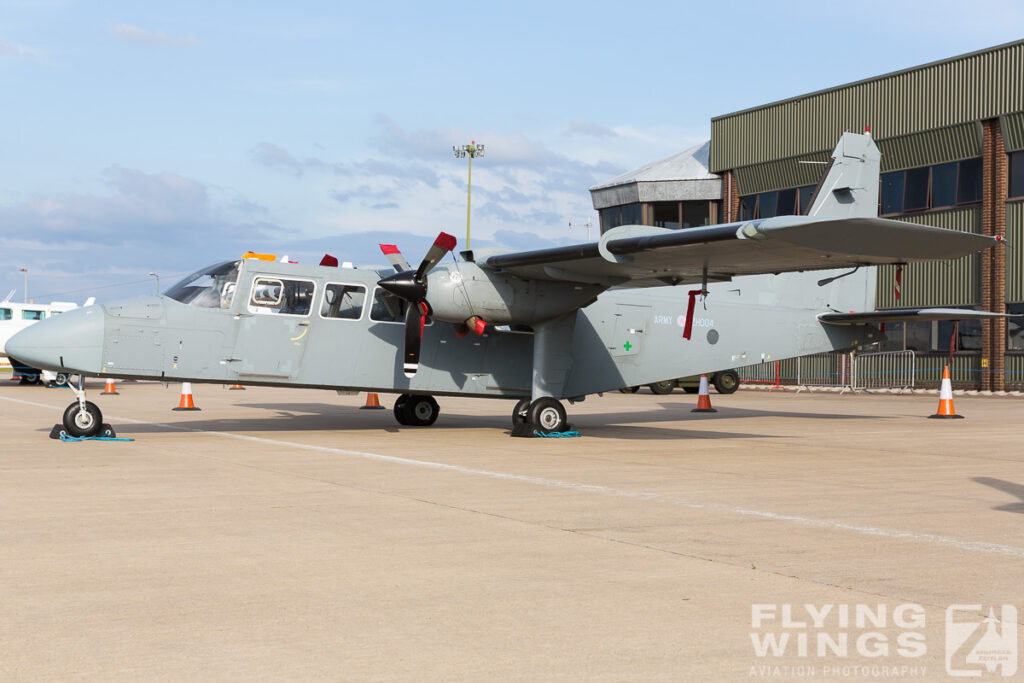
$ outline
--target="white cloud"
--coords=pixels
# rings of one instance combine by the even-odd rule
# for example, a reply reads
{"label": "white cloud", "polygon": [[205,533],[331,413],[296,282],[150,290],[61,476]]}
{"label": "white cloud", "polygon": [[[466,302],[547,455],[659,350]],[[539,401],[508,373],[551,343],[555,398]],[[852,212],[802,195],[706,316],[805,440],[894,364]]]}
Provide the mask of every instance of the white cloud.
{"label": "white cloud", "polygon": [[39,50],[1,39],[0,40],[0,57],[8,57],[18,59],[37,58],[43,56]]}
{"label": "white cloud", "polygon": [[200,42],[194,35],[182,36],[171,36],[159,31],[153,31],[129,24],[107,21],[107,27],[110,34],[124,41],[139,44],[178,47],[184,47],[196,45]]}

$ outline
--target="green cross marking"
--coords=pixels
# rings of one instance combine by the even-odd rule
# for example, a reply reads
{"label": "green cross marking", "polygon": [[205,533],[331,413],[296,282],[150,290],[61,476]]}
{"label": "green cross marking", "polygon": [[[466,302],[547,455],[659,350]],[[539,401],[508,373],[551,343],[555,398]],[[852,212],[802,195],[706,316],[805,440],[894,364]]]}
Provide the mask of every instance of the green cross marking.
{"label": "green cross marking", "polygon": [[632,345],[628,340],[623,346],[626,351],[629,351],[632,347]]}

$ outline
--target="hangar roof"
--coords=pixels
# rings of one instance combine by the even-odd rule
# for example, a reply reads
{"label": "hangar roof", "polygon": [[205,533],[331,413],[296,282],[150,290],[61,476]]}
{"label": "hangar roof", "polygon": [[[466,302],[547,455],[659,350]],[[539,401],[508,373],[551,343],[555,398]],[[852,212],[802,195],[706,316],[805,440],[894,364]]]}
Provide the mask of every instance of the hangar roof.
{"label": "hangar roof", "polygon": [[636,202],[720,199],[721,195],[720,177],[708,170],[710,140],[675,154],[622,174],[590,188],[595,209]]}

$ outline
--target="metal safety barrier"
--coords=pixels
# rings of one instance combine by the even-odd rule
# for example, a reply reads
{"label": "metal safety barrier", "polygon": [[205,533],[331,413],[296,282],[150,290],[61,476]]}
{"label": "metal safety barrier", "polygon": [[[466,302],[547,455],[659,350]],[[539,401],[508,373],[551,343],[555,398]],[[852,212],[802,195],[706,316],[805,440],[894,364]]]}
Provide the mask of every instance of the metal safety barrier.
{"label": "metal safety barrier", "polygon": [[772,388],[781,389],[786,386],[796,386],[798,391],[813,388],[839,388],[843,394],[847,391],[868,391],[882,389],[911,389],[915,386],[916,368],[915,352],[907,351],[865,353],[861,354],[836,352],[815,354],[743,367],[738,369],[742,383],[768,385]]}
{"label": "metal safety barrier", "polygon": [[903,391],[915,387],[915,352],[911,350],[901,351],[868,353],[852,355],[853,371],[852,390],[857,391],[869,391],[875,389],[899,389]]}
{"label": "metal safety barrier", "polygon": [[796,383],[799,387],[798,391],[812,387],[829,387],[840,388],[844,391],[853,387],[853,377],[854,365],[851,354],[834,352],[809,355],[797,358],[797,376]]}

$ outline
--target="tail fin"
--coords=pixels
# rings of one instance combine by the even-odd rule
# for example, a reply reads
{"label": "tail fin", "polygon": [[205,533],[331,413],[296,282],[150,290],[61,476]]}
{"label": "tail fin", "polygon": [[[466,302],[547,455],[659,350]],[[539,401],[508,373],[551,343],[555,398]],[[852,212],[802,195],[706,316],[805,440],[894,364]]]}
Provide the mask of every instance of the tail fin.
{"label": "tail fin", "polygon": [[844,133],[834,151],[825,177],[816,189],[807,215],[813,216],[845,218],[878,217],[879,170],[881,154],[869,133],[860,134]]}

